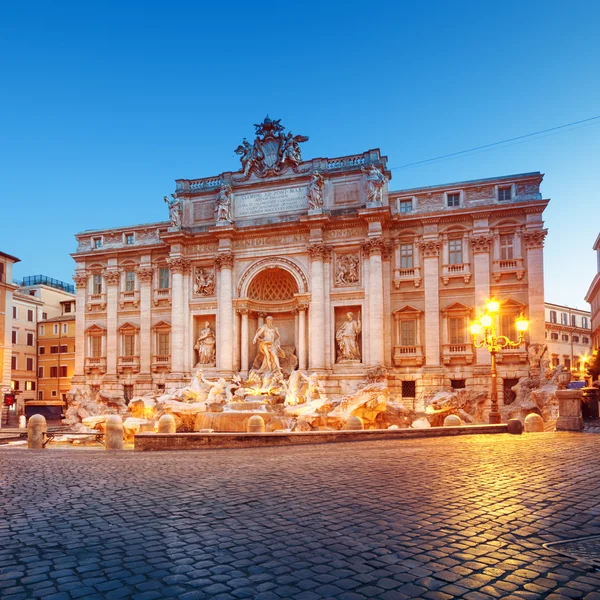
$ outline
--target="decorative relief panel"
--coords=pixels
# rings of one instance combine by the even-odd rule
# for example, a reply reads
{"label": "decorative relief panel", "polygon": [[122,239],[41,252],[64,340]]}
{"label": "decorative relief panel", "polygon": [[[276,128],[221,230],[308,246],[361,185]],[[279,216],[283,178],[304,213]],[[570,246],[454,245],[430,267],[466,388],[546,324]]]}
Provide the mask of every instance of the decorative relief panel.
{"label": "decorative relief panel", "polygon": [[432,257],[436,257],[439,255],[440,245],[440,240],[428,240],[421,242],[421,247],[423,254],[425,258]]}
{"label": "decorative relief panel", "polygon": [[471,244],[473,253],[485,253],[490,251],[490,247],[493,241],[493,236],[489,235],[478,235],[471,238]]}
{"label": "decorative relief panel", "polygon": [[358,252],[353,253],[336,254],[335,261],[335,287],[355,286],[360,284],[360,256]]}
{"label": "decorative relief panel", "polygon": [[214,205],[210,202],[198,202],[193,205],[193,221],[199,221],[214,220]]}
{"label": "decorative relief panel", "polygon": [[194,273],[194,283],[193,288],[194,294],[202,296],[215,296],[215,278],[214,269],[203,267],[196,267]]}
{"label": "decorative relief panel", "polygon": [[345,183],[335,184],[334,189],[334,205],[345,205],[358,203],[359,199],[359,186],[358,182],[353,182],[351,183]]}
{"label": "decorative relief panel", "polygon": [[417,196],[417,201],[418,207],[429,208],[431,209],[436,208],[443,206],[444,198],[443,193],[434,193],[430,192],[430,193]]}
{"label": "decorative relief panel", "polygon": [[465,192],[465,198],[467,201],[471,201],[491,199],[494,197],[494,191],[493,186],[481,186],[473,188],[467,189]]}

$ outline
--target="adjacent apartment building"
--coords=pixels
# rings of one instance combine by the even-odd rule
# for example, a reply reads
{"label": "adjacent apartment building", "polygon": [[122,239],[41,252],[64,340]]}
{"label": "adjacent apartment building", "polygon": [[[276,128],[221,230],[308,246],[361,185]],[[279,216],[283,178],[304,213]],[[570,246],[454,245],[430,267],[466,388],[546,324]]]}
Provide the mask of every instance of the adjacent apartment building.
{"label": "adjacent apartment building", "polygon": [[545,338],[548,348],[548,354],[552,367],[561,365],[570,370],[575,380],[585,380],[585,364],[591,353],[591,315],[590,311],[554,304],[545,302],[546,329]]}
{"label": "adjacent apartment building", "polygon": [[585,299],[591,306],[591,325],[592,349],[600,351],[600,233],[593,246],[596,256],[596,274],[587,292]]}
{"label": "adjacent apartment building", "polygon": [[13,297],[14,293],[19,287],[12,282],[12,269],[14,264],[21,261],[16,257],[0,251],[0,357],[1,387],[0,391],[2,400],[4,393],[10,392],[11,388],[12,356],[12,350],[13,344],[12,339]]}

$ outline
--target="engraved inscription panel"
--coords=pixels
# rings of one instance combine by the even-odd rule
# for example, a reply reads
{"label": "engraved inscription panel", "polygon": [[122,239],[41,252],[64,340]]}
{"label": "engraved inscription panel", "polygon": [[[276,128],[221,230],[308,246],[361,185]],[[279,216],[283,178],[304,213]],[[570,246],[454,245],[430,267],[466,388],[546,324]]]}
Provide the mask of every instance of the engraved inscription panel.
{"label": "engraved inscription panel", "polygon": [[358,202],[359,196],[359,189],[357,183],[350,183],[346,184],[336,184],[334,188],[334,203],[337,205],[352,204]]}
{"label": "engraved inscription panel", "polygon": [[233,202],[235,218],[273,213],[277,213],[307,209],[308,205],[306,197],[307,187],[303,186],[269,191],[235,194]]}
{"label": "engraved inscription panel", "polygon": [[195,221],[199,221],[210,220],[214,219],[214,202],[200,202],[194,204],[193,215]]}

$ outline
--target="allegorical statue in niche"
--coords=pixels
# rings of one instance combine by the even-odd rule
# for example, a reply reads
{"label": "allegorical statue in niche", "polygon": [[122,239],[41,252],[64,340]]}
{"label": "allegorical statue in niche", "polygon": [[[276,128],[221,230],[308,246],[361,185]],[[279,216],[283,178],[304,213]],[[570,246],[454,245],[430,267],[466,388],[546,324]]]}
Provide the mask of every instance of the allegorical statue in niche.
{"label": "allegorical statue in niche", "polygon": [[217,222],[227,222],[231,221],[231,200],[232,188],[227,184],[222,184],[222,185],[217,196],[215,210],[217,214]]}
{"label": "allegorical statue in niche", "polygon": [[167,196],[164,196],[164,201],[168,204],[171,227],[176,228],[181,228],[181,216],[182,208],[181,203],[173,193],[171,201]]}
{"label": "allegorical statue in niche", "polygon": [[211,327],[210,322],[206,321],[204,327],[201,331],[194,348],[198,353],[198,361],[197,366],[205,365],[208,366],[214,366],[216,362],[216,337]]}
{"label": "allegorical statue in niche", "polygon": [[367,199],[367,204],[382,204],[382,189],[386,180],[382,172],[374,165],[370,165],[369,167],[362,167],[362,171],[366,174],[368,184]]}
{"label": "allegorical statue in niche", "polygon": [[358,343],[358,336],[362,330],[360,319],[360,314],[357,320],[354,320],[354,316],[353,312],[347,312],[347,319],[338,329],[336,333],[336,339],[338,346],[338,362],[349,360],[361,360],[360,349]]}
{"label": "allegorical statue in niche", "polygon": [[258,328],[253,340],[254,345],[258,342],[259,353],[263,354],[263,361],[258,371],[260,373],[275,371],[280,371],[281,369],[279,358],[285,358],[285,354],[280,345],[280,335],[278,330],[273,324],[273,317],[267,316],[265,320],[265,324]]}
{"label": "allegorical statue in niche", "polygon": [[324,179],[322,175],[316,171],[312,174],[312,178],[307,190],[308,210],[320,210],[323,206],[323,195]]}
{"label": "allegorical statue in niche", "polygon": [[214,295],[215,290],[214,275],[213,271],[202,268],[197,268],[196,271],[194,281],[194,292],[201,295],[208,296]]}

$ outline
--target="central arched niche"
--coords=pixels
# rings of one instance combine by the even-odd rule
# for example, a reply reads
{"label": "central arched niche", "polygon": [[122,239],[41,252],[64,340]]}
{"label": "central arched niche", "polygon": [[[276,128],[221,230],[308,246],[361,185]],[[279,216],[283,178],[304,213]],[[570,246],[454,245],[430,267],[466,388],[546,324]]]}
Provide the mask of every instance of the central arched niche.
{"label": "central arched niche", "polygon": [[248,335],[249,345],[250,367],[258,368],[254,364],[256,360],[257,348],[252,342],[255,332],[264,322],[265,317],[269,315],[273,317],[274,323],[280,334],[281,345],[286,353],[291,352],[295,359],[293,365],[297,364],[296,354],[298,345],[296,316],[294,311],[297,305],[298,284],[294,275],[284,268],[274,266],[261,269],[251,280],[247,289],[247,301],[251,311],[249,321],[250,330]]}

